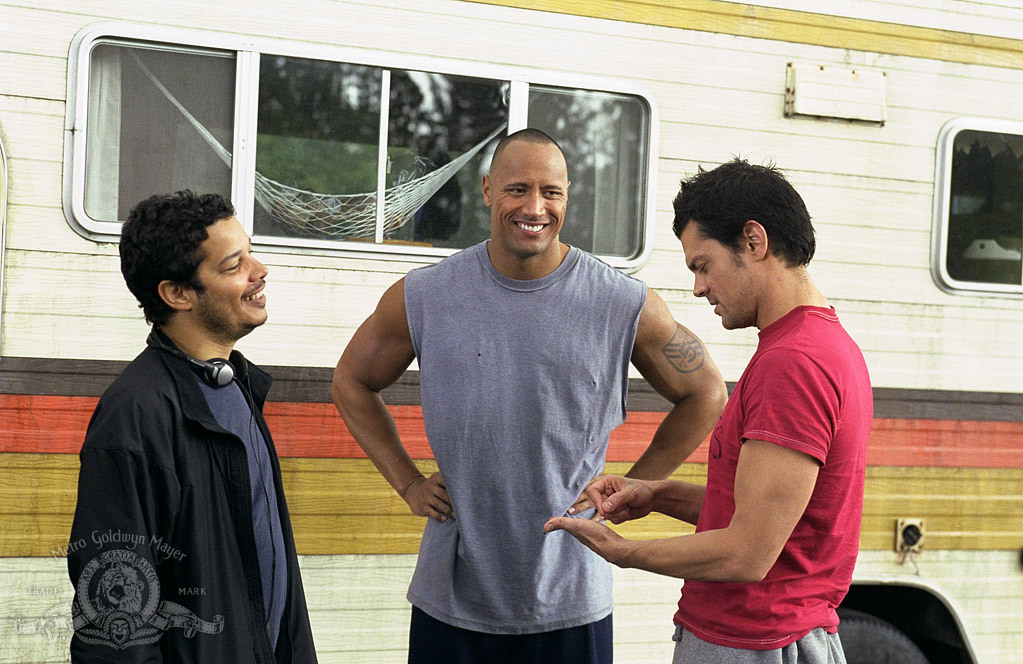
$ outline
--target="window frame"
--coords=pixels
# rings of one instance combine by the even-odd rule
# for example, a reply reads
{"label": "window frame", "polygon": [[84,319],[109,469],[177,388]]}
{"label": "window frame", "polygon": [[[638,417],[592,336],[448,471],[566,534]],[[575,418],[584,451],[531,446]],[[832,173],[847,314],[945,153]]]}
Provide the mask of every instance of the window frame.
{"label": "window frame", "polygon": [[937,141],[935,168],[931,255],[931,269],[932,277],[938,287],[945,292],[957,295],[1023,297],[1023,284],[1005,284],[965,281],[953,278],[947,268],[952,176],[952,164],[955,140],[959,133],[967,130],[993,133],[1012,134],[1023,136],[1023,122],[1000,119],[973,117],[959,117],[946,122],[940,130]]}
{"label": "window frame", "polygon": [[[85,211],[85,169],[92,50],[100,44],[151,45],[190,52],[215,51],[234,55],[236,62],[234,122],[234,143],[232,147],[231,194],[239,218],[248,233],[252,234],[255,179],[256,112],[259,80],[259,60],[261,53],[406,70],[423,71],[507,81],[511,84],[508,132],[525,128],[529,84],[533,84],[634,96],[647,107],[645,186],[638,231],[639,251],[632,257],[598,255],[604,262],[630,273],[645,264],[652,253],[656,211],[659,117],[654,97],[646,88],[632,81],[511,66],[477,61],[457,60],[417,54],[399,54],[352,47],[302,43],[212,31],[102,21],[87,26],[76,35],[69,50],[67,104],[64,147],[64,211],[69,224],[80,235],[99,242],[119,241],[121,223],[92,220]],[[254,245],[277,252],[421,262],[433,262],[459,250],[451,249],[302,238],[254,237]]]}

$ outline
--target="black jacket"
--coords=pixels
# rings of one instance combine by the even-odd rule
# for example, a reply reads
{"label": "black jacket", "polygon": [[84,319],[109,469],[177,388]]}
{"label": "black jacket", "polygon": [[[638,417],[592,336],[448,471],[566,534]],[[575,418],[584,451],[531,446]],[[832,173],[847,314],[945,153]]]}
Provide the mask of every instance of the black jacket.
{"label": "black jacket", "polygon": [[230,358],[241,383],[255,405],[254,417],[268,444],[288,561],[288,597],[275,654],[271,651],[265,623],[261,582],[252,525],[251,492],[244,442],[216,424],[190,363],[172,352],[169,339],[154,331],[146,348],[107,389],[93,414],[82,449],[77,504],[68,550],[68,570],[76,589],[73,607],[75,634],[71,642],[72,662],[142,662],[279,664],[317,662],[276,452],[261,411],[272,380],[235,351]]}

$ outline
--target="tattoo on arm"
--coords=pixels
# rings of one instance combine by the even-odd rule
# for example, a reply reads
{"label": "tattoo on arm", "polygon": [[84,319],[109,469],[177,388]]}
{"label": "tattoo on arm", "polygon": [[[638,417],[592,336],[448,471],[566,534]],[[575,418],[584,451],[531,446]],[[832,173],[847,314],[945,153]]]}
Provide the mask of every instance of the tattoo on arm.
{"label": "tattoo on arm", "polygon": [[702,342],[680,324],[676,323],[676,332],[666,345],[662,347],[661,352],[673,367],[680,373],[690,373],[700,368],[704,362],[704,351]]}

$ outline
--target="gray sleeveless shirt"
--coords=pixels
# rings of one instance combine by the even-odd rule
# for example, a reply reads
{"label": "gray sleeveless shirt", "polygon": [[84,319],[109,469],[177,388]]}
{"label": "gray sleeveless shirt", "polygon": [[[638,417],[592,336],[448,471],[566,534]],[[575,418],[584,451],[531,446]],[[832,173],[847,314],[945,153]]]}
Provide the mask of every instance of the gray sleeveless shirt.
{"label": "gray sleeveless shirt", "polygon": [[430,266],[408,272],[404,285],[407,319],[420,369],[422,411],[427,436],[452,502],[455,520],[428,520],[407,599],[432,617],[458,627],[490,633],[531,633],[577,626],[601,619],[612,611],[610,566],[564,531],[543,535],[542,526],[551,515],[562,515],[603,466],[610,432],[624,421],[629,362],[647,287],[573,246],[557,270],[538,280],[520,281],[505,277],[493,267],[483,242]]}

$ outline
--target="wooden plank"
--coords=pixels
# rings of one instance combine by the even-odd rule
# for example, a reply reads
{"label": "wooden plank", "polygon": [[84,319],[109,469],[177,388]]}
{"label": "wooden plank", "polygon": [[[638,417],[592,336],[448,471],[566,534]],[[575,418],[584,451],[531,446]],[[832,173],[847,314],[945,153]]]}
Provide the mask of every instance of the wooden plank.
{"label": "wooden plank", "polygon": [[[38,246],[32,251],[9,251],[8,292],[5,311],[11,315],[72,317],[85,318],[95,316],[97,311],[138,319],[141,315],[132,296],[124,284],[117,257],[113,255],[70,255],[56,251],[40,251]],[[267,328],[278,326],[299,327],[308,332],[321,328],[324,335],[349,334],[372,312],[382,291],[398,277],[388,274],[379,275],[384,284],[360,285],[366,278],[357,274],[317,271],[312,268],[274,265],[275,260],[266,256],[270,271],[266,290],[271,320]],[[296,348],[294,343],[281,345],[293,352],[316,351],[328,355],[330,364],[334,364],[344,348],[339,342]],[[335,310],[321,306],[323,302],[345,302],[345,321],[339,321]],[[82,298],[80,283],[90,280],[90,298]],[[327,278],[349,278],[348,283],[321,283]],[[308,334],[302,331],[295,338]]]}
{"label": "wooden plank", "polygon": [[[312,602],[329,588],[345,589],[334,596],[339,599],[333,605],[311,604],[311,615],[321,661],[368,661],[369,651],[383,643],[404,643],[404,639],[389,633],[397,626],[400,633],[408,621],[408,610],[404,595],[407,584],[401,577],[410,575],[414,560],[412,556],[380,556],[370,558],[382,564],[395,557],[405,563],[405,573],[384,584],[365,567],[351,567],[346,562],[356,556],[302,558],[303,575],[308,599]],[[632,662],[645,641],[656,639],[670,643],[664,635],[677,594],[677,583],[670,579],[638,572],[650,580],[645,581],[625,576],[631,570],[615,570],[616,621],[616,654]],[[969,561],[955,560],[956,566],[963,571],[973,571],[975,578],[972,585],[975,593],[998,588],[982,570]],[[24,607],[25,586],[4,583],[9,595],[3,603],[6,616],[17,615],[18,607]],[[11,572],[23,576],[40,566],[34,559],[21,559]],[[35,634],[19,634],[13,642],[23,647],[40,645],[41,641]],[[66,583],[64,570],[55,568],[47,573],[52,578],[42,584],[60,586]],[[998,633],[974,633],[980,644],[999,640]],[[645,597],[647,601],[636,603],[620,601],[623,596],[627,598]],[[366,599],[378,599],[382,605],[378,608]],[[929,560],[920,560],[925,575]],[[0,624],[15,624],[13,620],[0,620]],[[309,560],[317,561],[317,568],[310,567]],[[360,608],[352,610],[350,602],[356,603]],[[379,610],[392,605],[392,610]],[[375,631],[369,626],[377,626],[380,631]],[[329,659],[343,655],[345,659]]]}
{"label": "wooden plank", "polygon": [[64,102],[66,95],[67,60],[66,54],[62,57],[48,56],[35,53],[17,53],[0,49],[0,71],[4,71],[5,75],[0,81],[0,97],[57,101]]}
{"label": "wooden plank", "polygon": [[5,132],[8,137],[8,154],[11,159],[60,162],[63,154],[64,104],[60,102],[38,99],[0,97],[0,116]]}
{"label": "wooden plank", "polygon": [[[879,65],[870,69],[885,72],[889,119],[884,126],[807,118],[788,118],[779,112],[779,103],[784,96],[786,65],[794,59],[794,52],[767,57],[756,53],[730,53],[721,48],[691,48],[679,57],[695,58],[706,67],[711,61],[717,65],[689,77],[650,85],[660,111],[662,126],[690,136],[689,142],[662,141],[661,157],[705,160],[705,144],[694,141],[702,131],[716,127],[735,129],[749,128],[769,134],[779,134],[815,140],[837,139],[857,142],[847,149],[863,152],[882,151],[893,145],[934,149],[938,130],[949,118],[949,113],[1009,119],[1014,119],[1011,99],[1023,80],[1023,72],[1013,81],[984,80],[981,72],[974,74],[980,81],[970,77],[970,70],[961,73],[925,73],[915,69],[893,73],[890,68]],[[737,86],[731,75],[726,79],[728,88],[718,87],[726,83],[713,77],[714,69],[759,71],[761,90]],[[1009,97],[985,106],[980,99],[959,97],[934,86],[939,81],[948,86],[957,86],[980,93],[981,89],[992,88]],[[836,53],[834,64],[825,58],[795,57],[817,66],[847,66]],[[893,162],[886,165],[889,172],[901,170],[901,163]]]}
{"label": "wooden plank", "polygon": [[28,54],[66,60],[68,47],[75,32],[88,22],[89,18],[78,14],[74,7],[65,2],[51,10],[45,10],[25,4],[19,5],[13,2],[6,2],[3,6],[3,19],[0,23],[0,42],[3,46],[3,50],[18,54]]}
{"label": "wooden plank", "polygon": [[[954,108],[981,109],[982,100],[961,98],[956,93],[960,85],[972,92],[987,85],[1005,93],[1020,80],[1020,70],[997,68],[875,53],[786,42],[675,30],[653,31],[634,34],[633,44],[641,40],[648,45],[644,51],[629,50],[630,44],[610,42],[612,48],[607,51],[621,55],[608,64],[620,77],[640,77],[657,95],[669,108],[690,108],[697,118],[703,117],[700,100],[719,91],[737,90],[769,95],[784,90],[784,70],[788,62],[884,71],[886,75],[886,104],[894,112],[890,120],[902,124],[907,116],[902,111],[920,111],[928,114]],[[771,124],[816,127],[837,132],[866,131],[869,125],[850,125],[840,122],[785,118],[777,107],[772,114],[758,118]],[[989,111],[1000,117],[1011,110],[1011,99],[992,99],[993,105]],[[957,82],[951,89],[928,88],[938,78]],[[676,63],[672,68],[656,67],[653,58]],[[742,113],[742,109],[723,109],[726,119]],[[919,136],[919,128],[907,127],[909,136]],[[684,122],[688,115],[669,114]],[[574,38],[582,40],[593,39],[588,34]],[[696,90],[674,86],[700,86]],[[577,46],[594,46],[584,40]],[[906,140],[901,132],[895,140]],[[601,41],[611,37],[600,34]]]}
{"label": "wooden plank", "polygon": [[[895,419],[875,419],[868,446],[868,463],[872,466],[937,466],[949,468],[1023,468],[1023,457],[1018,450],[1018,442],[1023,433],[1023,422]],[[94,397],[0,394],[0,418],[5,436],[0,442],[0,452],[26,452],[77,453],[96,402]],[[344,458],[365,458],[365,454],[351,436],[332,403],[267,403],[265,413],[280,455],[286,457]],[[640,457],[666,412],[630,411],[622,425],[612,432],[607,457],[611,462],[632,462]],[[390,410],[404,444],[414,458],[431,459],[432,455],[426,436],[420,407],[413,405],[390,405]],[[690,461],[698,462],[706,458],[708,445],[705,441],[691,456]],[[322,400],[326,397],[327,385],[324,381]]]}
{"label": "wooden plank", "polygon": [[[51,159],[57,155],[51,155],[44,159],[22,159],[12,156],[10,188],[8,194],[11,207],[26,205],[43,206],[58,210],[62,208],[62,165],[59,159]],[[60,216],[53,221],[63,221]]]}
{"label": "wooden plank", "polygon": [[[1022,374],[1011,369],[1021,364],[1021,351],[1013,342],[1022,319],[1002,321],[955,315],[953,308],[937,319],[927,304],[910,305],[897,312],[892,303],[877,303],[873,312],[856,300],[837,299],[843,321],[864,348],[876,385],[978,390],[992,389],[994,377],[1005,375],[1008,381],[1019,381]],[[73,262],[83,273],[52,267],[62,263],[57,255],[11,253],[7,313],[12,328],[47,328],[73,330],[80,328],[66,320],[88,317],[100,306],[105,312],[121,312],[126,330],[135,330],[134,336],[112,336],[123,343],[122,360],[134,355],[145,332],[134,300],[120,282],[114,257],[83,257]],[[326,310],[311,305],[324,297],[312,287],[282,278],[290,271],[278,269],[270,279],[271,322],[242,344],[274,350],[267,355],[271,364],[294,362],[332,366],[356,326],[329,326]],[[688,313],[675,314],[704,337],[719,364],[730,363],[726,378],[735,381],[750,356],[747,345],[734,346],[736,335],[719,331],[706,306],[695,302],[682,311],[695,311],[701,322]],[[79,336],[64,338],[30,333],[8,337],[8,355],[40,355],[39,341],[55,340],[72,355],[82,344]],[[83,300],[76,285],[85,279],[107,285],[95,292],[100,299]],[[839,273],[813,268],[826,277],[820,283],[848,282],[849,267]],[[368,289],[356,301],[366,302],[364,312],[371,310],[376,290]],[[935,362],[935,356],[958,356],[959,363]],[[982,332],[987,342],[982,345],[969,343]],[[998,379],[998,389],[1012,389],[1012,384]],[[337,284],[329,292],[343,293],[348,287]],[[109,328],[104,331],[105,343],[113,343]],[[735,348],[735,354],[722,353],[721,348]],[[295,338],[304,338],[301,347],[294,345]],[[925,266],[918,271],[926,276]]]}
{"label": "wooden plank", "polygon": [[[750,156],[754,162],[769,156],[782,167],[799,164],[799,169],[824,173],[835,172],[861,177],[879,173],[891,174],[892,163],[897,163],[902,176],[921,182],[932,181],[934,164],[934,146],[891,145],[883,149],[879,143],[874,150],[865,149],[852,139],[829,137],[813,137],[792,133],[773,133],[761,131],[756,125],[741,127],[704,126],[699,128],[663,123],[661,129],[661,140],[671,144],[687,146],[686,158],[701,163],[717,164],[731,160],[734,155]],[[836,164],[834,157],[837,153],[842,155],[841,163]],[[941,126],[935,126],[935,135]]]}
{"label": "wooden plank", "polygon": [[[9,211],[7,249],[10,255],[19,250],[36,250],[45,249],[72,255],[116,255],[116,245],[112,243],[99,244],[85,238],[74,231],[66,219],[59,200],[47,199],[41,201],[41,205],[28,205],[24,204],[12,205]],[[33,173],[18,162],[19,175],[25,178],[33,177]]]}
{"label": "wooden plank", "polygon": [[1006,67],[1020,67],[1019,53],[1023,48],[1020,40],[967,34],[953,31],[907,26],[767,8],[754,8],[738,3],[723,3],[712,0],[695,0],[682,6],[668,1],[618,2],[607,0],[574,0],[554,2],[550,0],[474,0],[482,3],[671,27],[688,28],[752,37],[895,54]]}
{"label": "wooden plank", "polygon": [[921,0],[888,0],[882,3],[869,0],[746,0],[748,4],[842,16],[867,20],[965,32],[973,34],[986,34],[1014,38],[1023,33],[1023,23],[1019,17],[1018,6],[1011,0],[998,0],[981,2],[950,0],[938,4]]}
{"label": "wooden plank", "polygon": [[[845,150],[858,150],[867,168],[862,173],[848,177],[863,179],[874,175],[877,164],[876,158],[866,154],[870,149],[887,149],[888,140],[875,141],[874,148],[870,147],[870,141],[864,141],[862,136],[875,134],[882,137],[888,135],[863,126],[833,127],[826,124],[794,124],[775,113],[768,113],[772,98],[770,94],[744,88],[740,90],[711,90],[706,99],[694,105],[665,104],[661,111],[666,128],[678,124],[688,140],[669,135],[663,141],[662,164],[670,164],[673,158],[671,150],[680,145],[692,150],[695,143],[687,138],[691,135],[701,136],[704,132],[699,124],[682,124],[674,122],[674,118],[686,117],[683,113],[693,116],[705,117],[707,122],[718,122],[724,125],[722,131],[733,132],[735,127],[752,126],[756,130],[738,141],[757,143],[762,139],[785,140],[785,144],[793,144],[786,138],[793,132],[800,134],[802,141],[813,141],[814,146],[822,139],[835,141],[842,140],[846,145]],[[889,236],[886,241],[878,243],[872,238],[862,240],[859,245],[844,245],[840,242],[827,244],[834,249],[823,249],[815,264],[821,282],[828,291],[850,292],[850,273],[856,281],[854,285],[857,292],[871,292],[879,281],[897,282],[912,285],[912,288],[903,288],[893,296],[905,300],[917,299],[930,303],[935,300],[948,301],[931,282],[926,262],[928,251],[922,235],[929,232],[929,214],[922,196],[914,203],[905,204],[919,211],[915,216],[896,213],[900,219],[912,219],[920,235],[905,239]],[[283,281],[275,277],[272,281],[271,295],[291,304],[294,308],[303,312],[302,325],[337,325],[335,338],[343,342],[349,337],[352,329],[369,311],[383,287],[378,284],[368,287],[355,298],[355,306],[347,309],[345,321],[338,325],[335,312],[313,305],[327,298],[332,301],[341,295],[350,296],[351,284],[345,281],[318,284],[308,288],[296,286],[304,281],[316,281],[316,272],[295,270],[301,277],[294,280],[295,286],[282,291],[278,286]],[[741,52],[739,48],[727,48],[721,40],[712,43],[703,38],[703,43],[694,38],[689,48],[715,55],[722,68],[766,59],[761,54],[775,49],[771,57],[779,60],[783,59],[784,49],[793,49],[793,45],[777,45],[743,56],[747,59],[736,60]],[[928,353],[919,353],[920,360],[902,368],[896,373],[882,373],[883,384],[899,384],[903,380],[917,380],[910,385],[925,385],[933,376],[920,372],[921,365],[930,361]],[[878,271],[850,270],[853,265],[839,255],[860,253],[870,245],[893,248],[872,254],[886,256],[883,260],[870,259],[895,270]],[[81,242],[68,232],[62,220],[63,233],[52,234],[46,231],[19,231],[29,224],[16,223],[12,232],[12,246],[29,248],[29,244],[19,244],[19,238],[30,237],[36,240],[53,237],[66,237],[77,245]],[[908,130],[916,132],[921,136],[933,133],[939,119],[933,112],[929,125],[907,116],[901,125],[894,124],[888,128],[902,140]],[[34,180],[43,175],[41,170],[37,176],[19,165],[19,173],[29,173],[32,180],[31,186],[15,187],[13,194],[16,201],[20,192],[57,192],[59,187],[55,177],[51,183],[41,179],[37,184]],[[858,206],[862,206],[862,192],[847,192],[845,197],[835,196],[836,190],[821,186],[819,195],[822,200],[829,198],[845,201],[846,214],[854,215]],[[26,308],[40,300],[35,290],[18,288],[9,291],[10,305],[15,309]],[[936,70],[917,74],[918,86],[936,90],[949,89],[948,85],[935,85],[936,76],[948,75]],[[919,139],[914,142],[918,149],[928,154],[927,159],[915,161],[927,166],[916,170],[926,174],[927,180],[918,179],[917,184],[926,184],[930,177],[932,147]],[[341,344],[334,350],[327,345],[311,344],[316,349],[317,361],[327,365],[335,359]],[[295,330],[277,327],[276,319],[300,320],[284,314],[274,317],[270,330],[275,332],[274,343],[280,339],[295,336]],[[742,348],[737,354],[725,356],[725,362],[729,368],[729,377],[734,379],[742,369]],[[878,201],[878,209],[873,211],[867,206],[862,215],[874,218],[884,218],[883,209],[892,209],[891,201]],[[698,67],[692,83],[686,85],[700,85],[713,77],[714,67],[707,70]],[[54,329],[74,329],[75,325],[70,325],[59,318],[41,322],[43,328],[48,326]],[[940,386],[947,387],[955,386],[962,375],[938,376]],[[856,237],[855,219],[849,219],[846,237]],[[34,354],[23,345],[17,345],[11,349],[18,354]],[[883,357],[876,362],[887,371],[891,363],[889,357]],[[911,246],[911,258],[906,261],[906,255],[894,247]],[[957,95],[953,99],[981,99],[984,95]],[[54,303],[61,312],[71,311],[62,300]],[[811,173],[820,167],[811,162],[803,173]],[[704,145],[719,147],[721,142],[715,137]],[[33,331],[32,326],[22,327],[22,321],[17,321],[19,330]],[[796,147],[792,157],[795,162],[802,162],[795,153],[804,148]],[[882,160],[903,164],[904,159],[891,159],[887,156]],[[994,95],[999,99],[1013,99],[1012,94]],[[965,70],[954,75],[960,78],[969,79]],[[1010,90],[1019,83],[1005,82],[1006,90]],[[641,43],[638,31],[630,43]],[[52,176],[58,175],[57,169],[44,169]],[[27,275],[27,283],[39,283],[37,279]],[[390,272],[389,281],[397,277],[401,272]],[[987,372],[972,372],[975,380]],[[630,52],[644,52],[648,49],[631,48]],[[722,114],[721,108],[725,109],[724,120],[714,120]],[[870,328],[874,321],[864,321],[864,327]],[[728,120],[728,113],[739,113],[732,120]],[[59,203],[56,196],[47,201],[54,204]],[[689,58],[686,60],[704,62],[703,58]],[[824,156],[828,165],[834,161],[828,156]],[[321,336],[329,336],[329,330],[322,330]],[[665,94],[669,101],[679,97]],[[29,334],[26,338],[35,339],[39,335]],[[60,348],[70,348],[69,344],[61,343]],[[112,269],[107,272],[116,277],[116,271]],[[337,276],[343,278],[350,277],[349,273]],[[673,257],[678,260],[677,246]],[[744,72],[747,67],[734,67]],[[749,104],[749,100],[756,100],[758,104]],[[290,345],[284,344],[285,349],[293,349]],[[825,150],[826,155],[830,155],[833,150]],[[670,237],[665,242],[675,242]],[[275,274],[287,274],[277,270]],[[734,112],[728,109],[743,109]],[[1009,375],[1020,375],[1019,371]],[[61,241],[61,248],[67,246]],[[905,265],[914,266],[908,270]],[[910,330],[907,335],[914,336]],[[599,30],[595,34],[604,34]],[[689,95],[680,97],[688,99]]]}
{"label": "wooden plank", "polygon": [[[8,480],[0,489],[0,503],[3,514],[27,518],[39,517],[50,531],[66,524],[70,526],[69,516],[73,514],[76,505],[79,464],[77,455],[63,454],[18,454],[2,453],[0,457],[0,473]],[[52,544],[66,544],[69,529]],[[46,520],[51,518],[56,525],[49,524]]]}
{"label": "wooden plank", "polygon": [[[952,30],[896,25],[889,15],[881,20],[830,17],[816,7],[810,12],[774,9],[708,0],[687,3],[684,7],[665,2],[587,2],[553,3],[548,0],[517,2],[491,0],[488,4],[531,8],[546,11],[628,21],[623,25],[591,21],[587,25],[612,32],[634,29],[631,23],[742,35],[755,38],[828,45],[844,49],[891,52],[904,55],[1013,66],[1012,53],[1020,51],[1019,40],[981,36],[963,27],[962,19],[983,20],[973,8],[959,16]],[[392,3],[390,13],[374,4],[348,2],[336,8],[313,2],[300,2],[293,14],[281,15],[271,2],[252,0],[244,17],[234,17],[238,31],[260,33],[272,16],[282,37],[300,37],[324,43],[338,43],[338,31],[326,31],[341,16],[346,18],[340,40],[373,45],[377,32],[361,34],[362,21],[372,26],[396,24],[395,29],[408,29],[400,10],[415,7],[418,21],[427,22],[435,15],[470,21],[482,18],[512,25],[533,20],[529,13],[479,9],[471,12],[456,8],[458,3]],[[152,7],[120,1],[89,8],[89,15],[71,16],[65,2],[50,0],[27,7],[11,8],[12,17],[29,35],[57,25],[56,35],[65,39],[75,26],[74,17],[80,22],[108,18],[141,21],[161,20],[187,26],[207,14],[212,25],[224,25],[232,16],[225,8],[192,0],[176,4],[174,15],[160,16]],[[1006,10],[997,23],[1006,30],[1014,18],[1019,23],[1019,12]],[[571,23],[575,17],[554,14],[547,23]],[[301,31],[294,13],[308,18],[305,31]],[[7,39],[13,43],[20,34],[13,30]]]}
{"label": "wooden plank", "polygon": [[[1012,549],[1023,539],[1023,470],[920,467],[872,467],[868,469],[861,548],[885,550],[893,547],[895,520],[900,517],[924,518],[928,549]],[[305,554],[363,553],[416,553],[425,519],[410,514],[404,504],[385,483],[368,460],[285,458],[281,463],[299,551]],[[74,506],[78,464],[75,454],[0,454],[0,503],[3,507],[4,538],[0,538],[0,556],[35,555],[58,555],[66,542]],[[636,538],[666,537],[692,532],[692,527],[656,514],[648,518],[618,527],[625,536]],[[686,464],[673,476],[684,481],[704,483],[704,464]],[[631,464],[627,462],[608,463],[608,472],[625,473]],[[434,473],[435,463],[425,460],[419,463],[424,473]]]}
{"label": "wooden plank", "polygon": [[[405,594],[417,558],[413,555],[345,556],[300,556],[300,563],[319,657],[322,662],[363,662],[390,661],[390,657],[404,657],[409,609]],[[901,565],[893,551],[861,551],[855,576],[909,577],[938,583],[954,597],[978,649],[986,661],[1012,661],[1007,649],[1022,633],[1018,606],[1023,599],[1015,551],[941,551],[925,550],[913,566],[908,560]],[[62,628],[71,633],[61,620],[70,614],[71,587],[63,560],[48,558],[0,558],[0,639],[9,647],[2,652],[0,662],[46,661],[51,652],[57,653]],[[630,662],[646,661],[646,654],[662,647],[670,654],[670,624],[680,581],[639,571],[614,569],[616,658]],[[30,629],[44,627],[45,619],[52,611],[51,634]],[[17,659],[8,659],[8,652],[19,654]]]}

